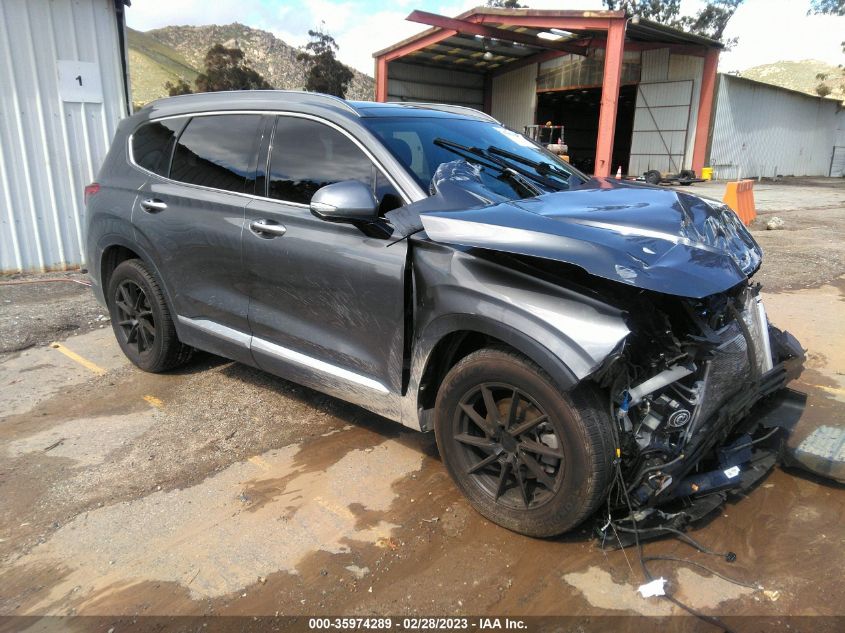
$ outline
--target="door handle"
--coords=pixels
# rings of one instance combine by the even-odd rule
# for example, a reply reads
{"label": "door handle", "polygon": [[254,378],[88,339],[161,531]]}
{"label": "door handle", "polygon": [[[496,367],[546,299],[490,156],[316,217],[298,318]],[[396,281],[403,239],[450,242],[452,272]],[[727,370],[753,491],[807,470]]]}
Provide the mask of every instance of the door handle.
{"label": "door handle", "polygon": [[286,227],[280,224],[270,222],[266,220],[257,220],[251,222],[249,226],[250,230],[262,237],[276,237],[284,235],[286,232]]}
{"label": "door handle", "polygon": [[167,208],[167,204],[161,200],[156,198],[142,200],[140,204],[142,208],[146,211],[150,213],[157,213],[166,209]]}

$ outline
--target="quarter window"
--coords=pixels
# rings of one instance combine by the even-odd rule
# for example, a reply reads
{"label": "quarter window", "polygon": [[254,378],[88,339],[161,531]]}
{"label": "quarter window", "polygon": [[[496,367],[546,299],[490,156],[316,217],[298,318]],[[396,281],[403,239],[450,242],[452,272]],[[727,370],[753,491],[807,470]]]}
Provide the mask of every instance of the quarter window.
{"label": "quarter window", "polygon": [[235,192],[253,192],[255,179],[256,141],[260,115],[239,114],[194,117],[178,139],[169,178],[182,182]]}
{"label": "quarter window", "polygon": [[132,135],[132,154],[134,161],[138,166],[163,176],[167,175],[169,168],[169,161],[175,139],[185,122],[185,118],[173,118],[159,121],[155,121],[142,125]]}
{"label": "quarter window", "polygon": [[270,159],[269,197],[290,202],[308,204],[316,191],[329,184],[347,180],[359,180],[374,189],[375,166],[359,147],[346,136],[333,128],[313,120],[291,117],[278,117]]}

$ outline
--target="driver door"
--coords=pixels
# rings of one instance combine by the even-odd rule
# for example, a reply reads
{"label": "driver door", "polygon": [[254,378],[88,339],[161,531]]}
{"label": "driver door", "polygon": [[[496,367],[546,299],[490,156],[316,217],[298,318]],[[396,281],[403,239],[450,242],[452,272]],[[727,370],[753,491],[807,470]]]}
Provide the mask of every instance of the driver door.
{"label": "driver door", "polygon": [[257,191],[264,195],[247,206],[242,255],[249,285],[249,321],[253,337],[252,350],[255,361],[263,369],[374,410],[381,410],[401,391],[404,327],[404,286],[407,246],[404,241],[387,248],[389,241],[368,237],[353,225],[328,222],[313,216],[308,206],[312,196],[321,186],[353,178],[371,185],[381,200],[397,194],[383,179],[373,161],[351,137],[336,127],[312,118],[287,115],[278,117],[270,142],[268,168],[264,178],[259,178]]}

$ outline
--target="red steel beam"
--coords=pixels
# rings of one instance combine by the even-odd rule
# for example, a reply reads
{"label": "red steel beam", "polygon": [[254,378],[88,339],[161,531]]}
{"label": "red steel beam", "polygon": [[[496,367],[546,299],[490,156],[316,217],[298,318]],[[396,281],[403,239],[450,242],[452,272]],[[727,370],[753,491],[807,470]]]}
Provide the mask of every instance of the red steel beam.
{"label": "red steel beam", "polygon": [[594,172],[596,176],[605,177],[610,175],[618,100],[621,83],[621,75],[624,51],[626,24],[626,20],[616,20],[611,23],[608,33],[604,65],[602,92],[599,121]]}
{"label": "red steel beam", "polygon": [[457,35],[457,31],[449,29],[433,31],[419,39],[412,40],[406,44],[388,52],[376,59],[383,59],[388,62],[429,46],[429,45],[438,43],[453,36]]}
{"label": "red steel beam", "polygon": [[699,104],[696,125],[695,139],[693,151],[692,168],[699,177],[704,166],[709,139],[710,125],[713,112],[715,89],[719,56],[719,49],[712,48],[707,51],[704,59]]}
{"label": "red steel beam", "polygon": [[563,16],[502,15],[494,14],[477,14],[466,19],[478,24],[495,23],[507,23],[508,25],[542,29],[555,28],[572,31],[585,30],[592,30],[605,31],[609,29],[611,24],[620,18],[580,16],[569,17]]}
{"label": "red steel beam", "polygon": [[387,60],[383,57],[381,57],[376,59],[375,84],[375,101],[380,102],[387,102],[388,73],[387,66],[388,68]]}
{"label": "red steel beam", "polygon": [[[416,22],[444,29],[449,29],[462,34],[486,37],[495,39],[520,43],[534,47],[562,51],[574,54],[584,55],[584,48],[569,45],[565,43],[546,40],[527,34],[488,26],[478,23],[448,17],[423,11],[415,10],[405,19],[409,21]],[[510,24],[510,17],[506,21]]]}

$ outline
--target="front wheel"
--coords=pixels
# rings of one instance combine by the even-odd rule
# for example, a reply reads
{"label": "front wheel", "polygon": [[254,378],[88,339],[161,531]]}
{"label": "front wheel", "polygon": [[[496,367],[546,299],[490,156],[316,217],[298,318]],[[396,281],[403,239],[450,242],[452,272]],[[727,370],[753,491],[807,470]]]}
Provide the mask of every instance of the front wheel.
{"label": "front wheel", "polygon": [[117,266],[110,278],[106,295],[113,329],[119,345],[126,356],[136,365],[146,371],[156,373],[172,369],[186,362],[191,355],[192,349],[179,341],[162,291],[156,279],[143,262],[134,258],[123,262]]}
{"label": "front wheel", "polygon": [[435,433],[440,454],[450,475],[475,509],[491,521],[516,532],[537,537],[553,536],[574,528],[597,509],[603,500],[611,480],[613,445],[609,420],[594,391],[583,385],[568,392],[561,392],[545,372],[525,357],[508,350],[483,349],[464,358],[446,375],[438,394],[435,415]]}

